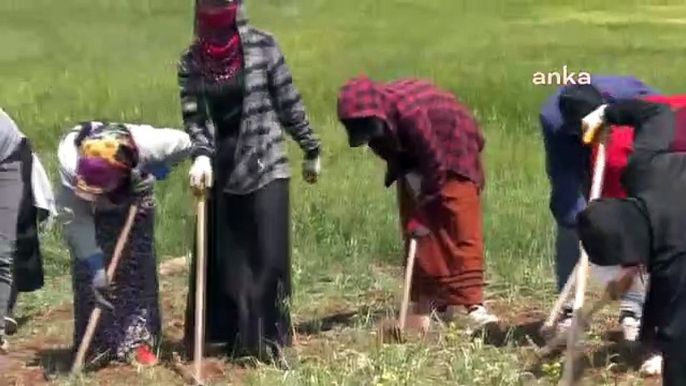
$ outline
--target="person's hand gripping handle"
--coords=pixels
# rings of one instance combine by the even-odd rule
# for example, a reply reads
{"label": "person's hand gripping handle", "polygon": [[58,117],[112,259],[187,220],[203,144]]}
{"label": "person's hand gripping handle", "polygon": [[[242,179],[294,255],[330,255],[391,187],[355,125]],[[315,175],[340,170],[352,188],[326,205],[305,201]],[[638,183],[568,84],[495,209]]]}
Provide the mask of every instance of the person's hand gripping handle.
{"label": "person's hand gripping handle", "polygon": [[190,186],[193,190],[196,196],[203,194],[206,190],[211,188],[213,183],[213,170],[210,158],[206,156],[202,155],[196,158],[189,172],[190,182]]}
{"label": "person's hand gripping handle", "polygon": [[582,123],[583,143],[586,145],[595,144],[600,142],[607,126],[605,120],[605,110],[608,105],[602,105],[583,118]]}

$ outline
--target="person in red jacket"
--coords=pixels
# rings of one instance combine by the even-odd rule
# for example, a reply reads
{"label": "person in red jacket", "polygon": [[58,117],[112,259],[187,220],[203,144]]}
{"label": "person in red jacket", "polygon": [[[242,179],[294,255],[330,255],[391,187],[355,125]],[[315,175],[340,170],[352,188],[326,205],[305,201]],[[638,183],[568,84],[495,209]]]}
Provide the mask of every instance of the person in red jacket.
{"label": "person in red jacket", "polygon": [[410,238],[417,238],[417,263],[410,296],[415,303],[414,313],[421,315],[426,327],[430,311],[446,309],[450,315],[458,305],[466,308],[471,322],[476,329],[498,321],[483,305],[484,256],[481,193],[484,186],[484,175],[480,154],[484,147],[485,141],[477,123],[467,108],[452,95],[423,80],[407,79],[386,83],[375,82],[364,75],[350,80],[341,88],[338,99],[338,117],[346,129],[351,148],[367,144],[380,158],[387,161],[386,188],[397,180],[400,216],[404,228],[406,247]]}
{"label": "person in red jacket", "polygon": [[[612,128],[608,136],[606,144],[606,162],[601,197],[606,198],[623,198],[628,196],[621,184],[621,176],[626,166],[628,158],[633,150],[633,128],[629,126],[618,126]],[[594,147],[592,153],[591,174],[597,158],[597,147]]]}
{"label": "person in red jacket", "polygon": [[[606,198],[626,198],[627,194],[621,183],[621,176],[627,164],[629,156],[633,151],[634,131],[632,127],[628,126],[614,126],[609,132],[606,147],[606,163],[601,197]],[[657,103],[665,103],[676,109],[677,108],[686,107],[686,95],[664,96],[652,96],[641,98],[644,100]],[[591,173],[597,156],[597,147],[593,149],[592,158]]]}

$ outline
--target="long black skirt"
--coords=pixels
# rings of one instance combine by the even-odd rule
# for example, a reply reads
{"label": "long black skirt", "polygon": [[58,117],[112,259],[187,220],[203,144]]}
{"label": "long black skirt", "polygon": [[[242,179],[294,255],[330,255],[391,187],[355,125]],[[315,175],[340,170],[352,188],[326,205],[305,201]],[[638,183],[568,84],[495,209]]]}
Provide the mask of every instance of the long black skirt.
{"label": "long black skirt", "polygon": [[686,355],[684,355],[683,350],[668,350],[663,352],[662,385],[667,386],[677,386],[686,385]]}
{"label": "long black skirt", "polygon": [[[221,188],[215,187],[208,201],[207,216],[207,235],[205,307],[205,346],[225,345],[227,355],[232,358],[253,357],[265,361],[281,356],[281,349],[292,344],[291,320],[289,307],[291,290],[289,179],[279,179],[248,195],[233,195],[224,193]],[[186,312],[185,341],[188,356],[193,359],[194,332],[196,256],[192,261]]]}

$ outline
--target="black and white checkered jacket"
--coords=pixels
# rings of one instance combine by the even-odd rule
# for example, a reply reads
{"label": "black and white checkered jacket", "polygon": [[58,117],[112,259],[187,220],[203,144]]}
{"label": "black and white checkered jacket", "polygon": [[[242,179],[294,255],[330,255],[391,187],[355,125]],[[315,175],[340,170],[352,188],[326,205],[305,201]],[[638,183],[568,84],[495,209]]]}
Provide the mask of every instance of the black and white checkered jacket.
{"label": "black and white checkered jacket", "polygon": [[[243,114],[237,146],[235,165],[225,188],[227,192],[235,194],[247,194],[261,188],[273,180],[290,177],[286,143],[282,128],[297,142],[308,158],[319,155],[320,142],[314,135],[300,94],[293,82],[292,76],[277,42],[272,35],[248,25],[242,5],[237,17],[238,29],[243,47],[245,83],[245,93],[243,103]],[[210,87],[222,87],[209,79],[204,79],[191,58],[190,50],[185,50],[178,64],[178,70],[184,126],[193,143],[192,158],[203,154],[212,158],[215,148],[215,128],[207,112],[206,96]]]}

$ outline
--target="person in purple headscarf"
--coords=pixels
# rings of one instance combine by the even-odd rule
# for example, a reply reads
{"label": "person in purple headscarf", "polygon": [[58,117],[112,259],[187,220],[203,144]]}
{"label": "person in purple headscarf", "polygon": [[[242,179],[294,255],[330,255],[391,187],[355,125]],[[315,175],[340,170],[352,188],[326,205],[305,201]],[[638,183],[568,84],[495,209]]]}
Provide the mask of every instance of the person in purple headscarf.
{"label": "person in purple headscarf", "polygon": [[[74,294],[74,349],[80,344],[94,306],[98,303],[104,311],[86,357],[86,363],[106,364],[111,361],[132,362],[145,366],[154,365],[157,361],[156,351],[160,343],[161,331],[157,272],[154,245],[155,207],[153,197],[154,181],[165,178],[171,167],[188,156],[191,145],[189,136],[181,130],[155,128],[149,125],[115,124],[91,121],[73,128],[60,142],[58,152],[61,186],[57,196],[58,213],[63,223],[63,231],[73,260],[72,283]],[[120,262],[114,274],[114,286],[107,280],[106,269],[112,256],[117,239],[126,220],[129,206],[134,203],[138,204],[138,211]]]}
{"label": "person in purple headscarf", "polygon": [[[227,0],[198,0],[196,4],[195,39],[179,60],[178,75],[183,121],[193,143],[190,186],[209,188],[207,229],[208,237],[206,300],[206,342],[216,347],[224,344],[229,357],[250,357],[287,367],[281,349],[291,344],[291,324],[289,308],[291,281],[289,181],[291,176],[284,132],[295,140],[304,154],[302,165],[303,179],[310,183],[316,182],[320,171],[320,142],[314,135],[302,99],[276,40],[272,35],[248,25],[241,2]],[[190,283],[185,332],[188,353],[192,358],[194,313],[194,263]]]}

